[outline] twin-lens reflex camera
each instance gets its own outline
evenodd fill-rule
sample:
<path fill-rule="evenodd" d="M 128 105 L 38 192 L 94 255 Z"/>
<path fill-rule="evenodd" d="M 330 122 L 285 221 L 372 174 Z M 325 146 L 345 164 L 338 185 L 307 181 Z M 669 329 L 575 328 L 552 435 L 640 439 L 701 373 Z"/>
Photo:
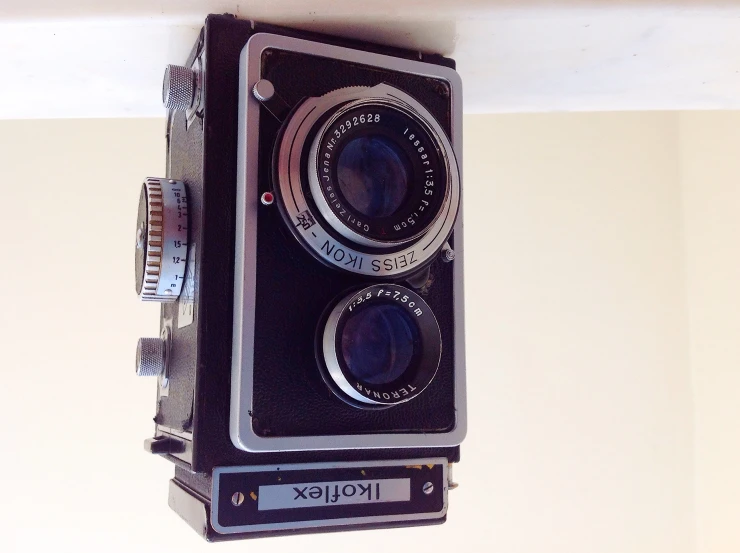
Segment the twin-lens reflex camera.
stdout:
<path fill-rule="evenodd" d="M 160 336 L 138 341 L 136 367 L 138 375 L 156 377 L 158 385 L 154 433 L 144 447 L 176 464 L 169 490 L 169 505 L 202 536 L 211 541 L 284 534 L 436 524 L 445 521 L 452 474 L 466 430 L 461 181 L 461 82 L 452 60 L 439 56 L 304 32 L 219 15 L 209 16 L 187 61 L 166 67 L 162 98 L 167 111 L 167 166 L 165 178 L 146 178 L 141 189 L 136 232 L 136 291 L 142 300 L 161 302 Z"/>

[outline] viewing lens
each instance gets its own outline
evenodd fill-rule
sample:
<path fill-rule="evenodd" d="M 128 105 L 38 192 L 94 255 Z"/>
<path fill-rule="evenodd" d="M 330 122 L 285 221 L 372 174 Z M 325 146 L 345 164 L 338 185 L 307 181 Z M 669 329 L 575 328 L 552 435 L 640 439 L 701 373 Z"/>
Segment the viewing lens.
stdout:
<path fill-rule="evenodd" d="M 420 347 L 419 329 L 405 309 L 395 304 L 374 304 L 359 310 L 346 321 L 341 338 L 341 346 L 343 359 L 352 375 L 360 381 L 376 385 L 388 384 L 400 378 L 410 366 L 415 353 Z"/>
<path fill-rule="evenodd" d="M 406 402 L 418 396 L 433 380 L 440 363 L 442 342 L 439 325 L 429 305 L 413 290 L 394 284 L 377 284 L 352 292 L 338 302 L 317 329 L 317 358 L 322 376 L 329 387 L 339 398 L 355 408 L 382 408 Z"/>
<path fill-rule="evenodd" d="M 352 139 L 345 145 L 338 158 L 337 169 L 337 177 L 339 188 L 350 206 L 365 216 L 375 218 L 388 217 L 394 214 L 402 204 L 408 192 L 412 167 L 407 155 L 395 142 L 384 136 L 371 134 Z"/>

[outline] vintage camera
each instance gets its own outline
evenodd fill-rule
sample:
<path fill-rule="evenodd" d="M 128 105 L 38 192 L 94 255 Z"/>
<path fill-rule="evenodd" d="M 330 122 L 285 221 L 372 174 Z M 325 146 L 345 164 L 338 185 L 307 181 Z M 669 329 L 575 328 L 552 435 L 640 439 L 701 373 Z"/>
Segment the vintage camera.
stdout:
<path fill-rule="evenodd" d="M 466 428 L 461 197 L 461 84 L 451 59 L 254 23 L 227 16 L 209 16 L 187 63 L 166 68 L 163 96 L 167 109 L 167 178 L 147 178 L 141 191 L 136 240 L 136 287 L 142 300 L 162 302 L 160 337 L 140 339 L 137 350 L 137 374 L 158 377 L 155 436 L 145 442 L 146 449 L 176 463 L 168 504 L 208 541 L 274 534 L 442 523 L 446 517 L 451 474 Z"/>

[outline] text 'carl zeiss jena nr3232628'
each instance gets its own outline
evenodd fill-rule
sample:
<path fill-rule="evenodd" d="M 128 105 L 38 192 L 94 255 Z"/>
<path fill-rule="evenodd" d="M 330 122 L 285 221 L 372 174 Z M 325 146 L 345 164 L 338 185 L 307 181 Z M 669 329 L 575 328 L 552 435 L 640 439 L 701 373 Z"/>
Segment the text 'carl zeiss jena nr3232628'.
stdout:
<path fill-rule="evenodd" d="M 175 463 L 169 505 L 208 540 L 236 539 L 284 533 L 432 524 L 446 520 L 452 465 L 459 461 L 460 445 L 466 431 L 461 202 L 461 85 L 452 59 L 218 16 L 209 16 L 189 58 L 166 68 L 162 94 L 167 112 L 167 177 L 146 179 L 141 189 L 136 234 L 136 289 L 142 300 L 162 302 L 159 337 L 140 339 L 137 350 L 137 374 L 157 377 L 155 433 L 145 447 Z"/>

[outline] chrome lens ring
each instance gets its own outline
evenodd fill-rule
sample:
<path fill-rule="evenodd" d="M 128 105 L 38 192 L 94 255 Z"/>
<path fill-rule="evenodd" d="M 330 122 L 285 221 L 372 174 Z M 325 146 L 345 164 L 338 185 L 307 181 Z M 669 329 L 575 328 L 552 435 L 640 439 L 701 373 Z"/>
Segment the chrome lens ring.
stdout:
<path fill-rule="evenodd" d="M 320 213 L 333 229 L 352 242 L 374 248 L 386 248 L 414 241 L 426 232 L 445 210 L 445 206 L 450 200 L 450 188 L 447 184 L 449 159 L 436 135 L 423 119 L 398 102 L 385 99 L 370 98 L 351 102 L 341 106 L 322 126 L 313 140 L 308 157 L 308 178 L 312 196 Z M 377 220 L 357 212 L 343 196 L 340 180 L 337 175 L 337 165 L 347 144 L 352 142 L 353 136 L 381 132 L 407 152 L 400 152 L 408 161 L 411 182 L 406 185 L 416 194 L 407 194 L 403 203 L 394 215 Z M 375 232 L 373 237 L 371 227 Z"/>
<path fill-rule="evenodd" d="M 297 108 L 286 125 L 279 143 L 276 164 L 277 191 L 281 211 L 299 241 L 314 255 L 326 263 L 339 269 L 370 277 L 403 277 L 420 269 L 441 249 L 452 231 L 460 204 L 460 176 L 452 145 L 440 125 L 422 105 L 407 94 L 385 83 L 374 87 L 356 87 L 337 90 L 319 98 L 309 98 Z M 391 244 L 359 242 L 356 235 L 348 234 L 344 224 L 334 222 L 317 207 L 323 201 L 323 195 L 318 195 L 309 187 L 303 186 L 304 174 L 316 174 L 315 156 L 309 155 L 309 167 L 303 167 L 305 148 L 313 146 L 306 143 L 314 137 L 314 128 L 326 114 L 354 102 L 384 104 L 409 113 L 425 125 L 444 157 L 446 191 L 443 204 L 436 217 L 421 234 L 399 244 Z M 314 197 L 309 202 L 303 190 L 307 188 Z"/>
<path fill-rule="evenodd" d="M 341 399 L 352 406 L 363 408 L 388 407 L 407 402 L 422 393 L 434 379 L 440 363 L 442 347 L 440 327 L 430 307 L 415 291 L 396 284 L 378 284 L 349 293 L 333 307 L 320 330 L 317 342 L 317 354 L 329 388 Z"/>

